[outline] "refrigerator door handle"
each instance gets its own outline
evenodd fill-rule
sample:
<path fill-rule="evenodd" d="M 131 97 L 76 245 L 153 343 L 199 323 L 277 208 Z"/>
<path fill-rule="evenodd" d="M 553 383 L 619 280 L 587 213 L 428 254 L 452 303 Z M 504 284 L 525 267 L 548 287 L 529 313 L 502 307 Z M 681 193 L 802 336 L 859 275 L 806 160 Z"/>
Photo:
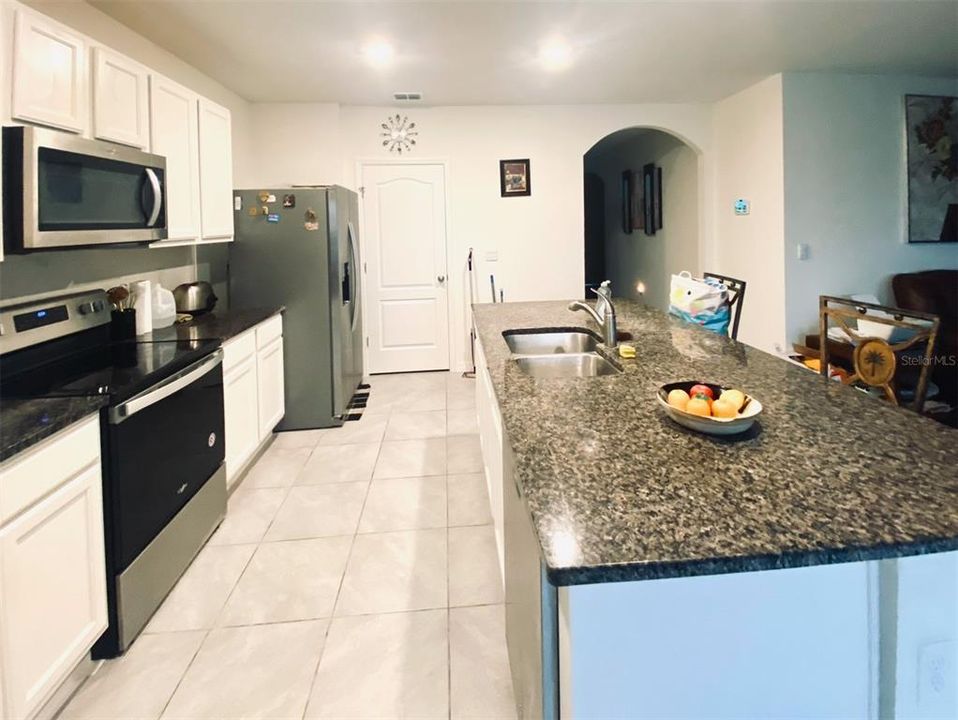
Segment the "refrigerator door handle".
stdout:
<path fill-rule="evenodd" d="M 347 224 L 347 250 L 349 260 L 345 263 L 344 294 L 344 302 L 348 300 L 350 305 L 350 328 L 352 332 L 356 329 L 359 317 L 358 306 L 358 301 L 359 295 L 352 292 L 351 282 L 348 273 L 350 267 L 355 268 L 356 263 L 355 233 L 353 224 L 350 220 Z M 347 298 L 346 290 L 349 294 Z"/>

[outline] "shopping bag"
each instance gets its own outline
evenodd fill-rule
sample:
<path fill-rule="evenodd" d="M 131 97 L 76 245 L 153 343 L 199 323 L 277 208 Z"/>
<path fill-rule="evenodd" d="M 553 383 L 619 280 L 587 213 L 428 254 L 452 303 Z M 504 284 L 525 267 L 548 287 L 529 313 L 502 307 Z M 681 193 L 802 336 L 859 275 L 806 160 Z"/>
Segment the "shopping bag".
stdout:
<path fill-rule="evenodd" d="M 683 271 L 671 277 L 670 313 L 692 323 L 721 334 L 727 334 L 730 320 L 729 292 L 727 287 L 718 280 L 694 278 L 688 271 Z"/>

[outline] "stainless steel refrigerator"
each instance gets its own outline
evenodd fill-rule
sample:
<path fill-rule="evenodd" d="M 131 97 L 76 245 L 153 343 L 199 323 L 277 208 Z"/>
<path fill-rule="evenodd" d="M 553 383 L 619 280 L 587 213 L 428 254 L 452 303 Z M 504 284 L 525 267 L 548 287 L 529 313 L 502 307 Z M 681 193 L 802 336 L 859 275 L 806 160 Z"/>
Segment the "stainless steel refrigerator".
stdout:
<path fill-rule="evenodd" d="M 336 186 L 240 190 L 234 191 L 235 239 L 229 250 L 230 308 L 239 309 L 286 305 L 284 335 L 286 412 L 279 430 L 295 430 L 342 425 L 350 401 L 362 379 L 363 355 L 358 234 L 358 198 L 355 192 Z"/>

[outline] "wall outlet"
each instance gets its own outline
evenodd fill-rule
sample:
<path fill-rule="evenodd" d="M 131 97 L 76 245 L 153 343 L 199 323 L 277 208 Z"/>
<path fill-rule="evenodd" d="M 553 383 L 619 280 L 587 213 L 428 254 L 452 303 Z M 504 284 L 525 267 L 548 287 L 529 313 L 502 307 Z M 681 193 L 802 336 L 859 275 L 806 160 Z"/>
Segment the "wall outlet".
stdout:
<path fill-rule="evenodd" d="M 923 716 L 947 718 L 958 717 L 958 660 L 958 644 L 954 641 L 946 641 L 926 644 L 920 647 L 918 653 L 918 708 Z"/>
<path fill-rule="evenodd" d="M 735 200 L 733 207 L 734 211 L 736 215 L 746 215 L 750 214 L 750 202 L 748 199 L 740 198 Z"/>
<path fill-rule="evenodd" d="M 808 260 L 810 253 L 810 249 L 808 243 L 798 243 L 796 247 L 796 255 L 797 259 L 801 261 Z"/>
<path fill-rule="evenodd" d="M 489 250 L 491 251 L 486 251 L 485 256 L 485 262 L 496 262 L 498 259 L 498 252 L 494 250 Z"/>

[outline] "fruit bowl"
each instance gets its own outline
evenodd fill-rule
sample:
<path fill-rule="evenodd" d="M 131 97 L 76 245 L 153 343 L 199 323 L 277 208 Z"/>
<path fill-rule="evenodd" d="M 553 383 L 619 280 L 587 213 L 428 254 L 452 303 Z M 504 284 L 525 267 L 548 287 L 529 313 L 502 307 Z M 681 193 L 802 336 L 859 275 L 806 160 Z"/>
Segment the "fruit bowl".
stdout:
<path fill-rule="evenodd" d="M 667 399 L 670 392 L 677 389 L 688 393 L 695 385 L 704 385 L 712 391 L 715 398 L 719 398 L 725 388 L 719 385 L 694 381 L 682 381 L 662 385 L 658 390 L 656 395 L 658 403 L 674 421 L 690 429 L 712 435 L 732 435 L 744 432 L 750 428 L 761 413 L 763 408 L 758 400 L 746 394 L 743 403 L 735 417 L 726 418 L 697 415 L 670 405 Z"/>

